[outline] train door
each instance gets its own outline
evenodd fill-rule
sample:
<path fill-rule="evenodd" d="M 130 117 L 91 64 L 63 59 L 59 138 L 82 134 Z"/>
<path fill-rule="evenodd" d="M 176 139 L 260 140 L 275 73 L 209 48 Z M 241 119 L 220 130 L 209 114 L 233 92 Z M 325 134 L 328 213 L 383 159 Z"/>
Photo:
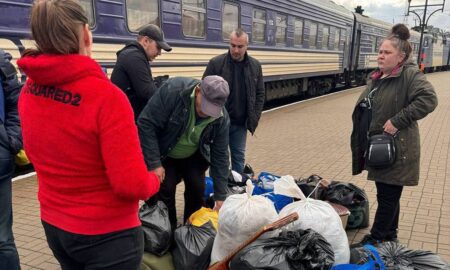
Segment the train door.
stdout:
<path fill-rule="evenodd" d="M 432 35 L 428 34 L 427 33 L 424 37 L 422 51 L 420 55 L 421 59 L 422 57 L 421 64 L 422 62 L 424 69 L 425 67 L 425 71 L 429 72 L 432 68 L 433 48 L 433 42 Z"/>
<path fill-rule="evenodd" d="M 355 45 L 353 66 L 355 71 L 358 69 L 358 65 L 360 56 L 360 52 L 361 30 L 357 28 L 355 40 Z"/>
<path fill-rule="evenodd" d="M 271 46 L 275 46 L 276 44 L 276 12 L 271 11 L 267 11 L 267 34 L 266 45 Z"/>
<path fill-rule="evenodd" d="M 348 69 L 350 64 L 349 62 L 350 46 L 349 46 L 351 38 L 351 27 L 352 26 L 348 25 L 347 26 L 345 29 L 341 30 L 341 34 L 343 38 L 343 45 L 342 50 L 344 54 L 343 59 L 343 67 L 346 69 Z"/>

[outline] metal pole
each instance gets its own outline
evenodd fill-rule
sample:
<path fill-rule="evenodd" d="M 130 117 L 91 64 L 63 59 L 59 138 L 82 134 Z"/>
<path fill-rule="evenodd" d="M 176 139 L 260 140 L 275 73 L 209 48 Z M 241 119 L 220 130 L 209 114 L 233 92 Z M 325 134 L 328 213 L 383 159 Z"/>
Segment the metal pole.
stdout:
<path fill-rule="evenodd" d="M 418 63 L 419 69 L 422 61 L 422 50 L 423 44 L 422 46 L 423 41 L 423 37 L 426 25 L 426 17 L 428 2 L 428 0 L 426 0 L 425 3 L 424 12 L 422 21 L 422 25 L 421 32 L 419 48 L 418 57 Z"/>
<path fill-rule="evenodd" d="M 422 44 L 423 40 L 423 27 L 422 25 L 422 30 L 420 35 L 419 48 L 418 52 L 417 63 L 420 69 L 421 59 Z"/>

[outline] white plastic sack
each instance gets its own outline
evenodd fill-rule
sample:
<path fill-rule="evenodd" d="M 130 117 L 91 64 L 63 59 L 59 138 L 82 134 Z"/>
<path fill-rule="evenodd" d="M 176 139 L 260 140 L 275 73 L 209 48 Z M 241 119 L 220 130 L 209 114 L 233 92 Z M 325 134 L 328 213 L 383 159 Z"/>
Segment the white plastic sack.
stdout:
<path fill-rule="evenodd" d="M 272 202 L 268 199 L 259 195 L 251 196 L 253 190 L 253 186 L 250 180 L 248 180 L 246 189 L 247 193 L 243 194 L 230 195 L 224 202 L 219 212 L 218 228 L 218 232 L 214 241 L 211 257 L 211 264 L 220 261 L 252 235 L 264 226 L 277 220 L 278 215 Z M 259 239 L 263 239 L 278 236 L 278 231 L 264 233 Z"/>
<path fill-rule="evenodd" d="M 297 212 L 299 216 L 298 220 L 282 228 L 282 230 L 289 231 L 300 229 L 306 230 L 310 228 L 322 235 L 332 246 L 335 256 L 335 265 L 340 264 L 345 264 L 349 263 L 350 255 L 348 240 L 340 218 L 336 211 L 326 202 L 309 198 L 308 199 L 295 202 L 286 206 L 280 211 L 279 216 L 281 218 L 286 216 L 294 212 Z"/>
<path fill-rule="evenodd" d="M 306 199 L 305 195 L 303 193 L 296 183 L 294 178 L 289 175 L 285 175 L 287 176 L 282 176 L 274 182 L 274 194 L 282 195 L 287 196 L 293 198 L 304 200 Z"/>

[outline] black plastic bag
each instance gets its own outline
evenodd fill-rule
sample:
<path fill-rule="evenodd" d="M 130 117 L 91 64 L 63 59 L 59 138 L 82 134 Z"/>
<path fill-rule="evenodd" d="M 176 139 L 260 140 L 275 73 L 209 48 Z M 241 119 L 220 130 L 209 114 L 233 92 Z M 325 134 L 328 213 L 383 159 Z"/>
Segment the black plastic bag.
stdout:
<path fill-rule="evenodd" d="M 417 250 L 412 250 L 396 242 L 385 242 L 378 245 L 377 249 L 381 257 L 384 262 L 387 269 L 394 270 L 450 270 L 450 265 L 439 256 L 436 254 L 429 251 Z"/>
<path fill-rule="evenodd" d="M 209 268 L 210 258 L 216 232 L 210 220 L 206 223 L 199 227 L 192 225 L 187 225 L 177 228 L 174 233 L 175 247 L 172 253 L 175 269 L 180 270 L 201 270 Z"/>
<path fill-rule="evenodd" d="M 296 180 L 296 183 L 306 197 L 309 197 L 314 199 L 323 200 L 324 198 L 324 193 L 326 189 L 326 188 L 320 185 L 319 184 L 319 183 L 323 178 L 315 174 L 314 174 L 304 179 L 300 179 Z"/>
<path fill-rule="evenodd" d="M 324 199 L 331 202 L 342 205 L 348 208 L 350 212 L 347 223 L 346 229 L 350 229 L 365 228 L 369 226 L 369 201 L 367 195 L 364 190 L 360 188 L 353 184 L 349 183 L 333 181 L 328 187 L 324 195 Z"/>
<path fill-rule="evenodd" d="M 144 234 L 144 250 L 153 254 L 160 256 L 164 255 L 170 247 L 172 238 L 172 233 L 171 226 L 168 213 L 168 208 L 162 201 L 158 201 L 154 204 L 148 205 L 149 200 L 147 203 L 143 204 L 139 211 L 139 217 L 141 221 Z"/>
<path fill-rule="evenodd" d="M 310 229 L 306 230 L 300 230 L 283 232 L 281 236 L 262 240 L 258 240 L 245 248 L 234 257 L 230 264 L 230 270 L 243 270 L 264 269 L 283 270 L 292 269 L 296 270 L 317 269 L 331 269 L 334 262 L 334 253 L 331 246 L 321 235 Z"/>

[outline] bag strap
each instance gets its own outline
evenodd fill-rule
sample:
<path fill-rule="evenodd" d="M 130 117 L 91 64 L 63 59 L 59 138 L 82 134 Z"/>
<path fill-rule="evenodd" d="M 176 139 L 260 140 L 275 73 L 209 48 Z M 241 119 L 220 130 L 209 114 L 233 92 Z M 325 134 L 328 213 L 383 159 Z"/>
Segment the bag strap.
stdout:
<path fill-rule="evenodd" d="M 375 257 L 376 261 L 379 265 L 379 269 L 382 270 L 386 269 L 384 264 L 383 261 L 379 255 L 378 251 L 376 249 L 373 245 L 364 245 L 365 250 L 366 249 Z"/>

